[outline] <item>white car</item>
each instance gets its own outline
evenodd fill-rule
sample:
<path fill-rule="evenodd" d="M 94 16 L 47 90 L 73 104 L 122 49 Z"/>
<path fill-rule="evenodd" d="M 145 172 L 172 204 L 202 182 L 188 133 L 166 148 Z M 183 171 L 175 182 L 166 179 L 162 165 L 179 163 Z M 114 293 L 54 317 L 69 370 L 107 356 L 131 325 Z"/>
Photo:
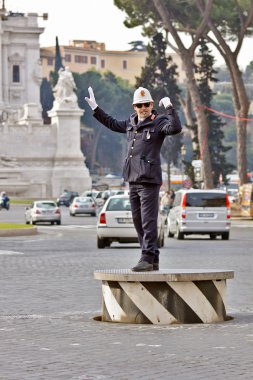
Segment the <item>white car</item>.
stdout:
<path fill-rule="evenodd" d="M 132 214 L 129 196 L 125 195 L 114 195 L 109 198 L 106 202 L 101 211 L 98 217 L 97 228 L 97 247 L 102 248 L 109 247 L 112 242 L 127 243 L 134 243 L 138 242 L 137 233 L 134 226 L 132 218 Z M 158 248 L 162 247 L 164 244 L 164 221 L 163 217 L 159 213 L 158 220 Z"/>
<path fill-rule="evenodd" d="M 172 208 L 170 210 L 167 219 L 167 234 L 169 238 L 174 236 L 179 240 L 184 239 L 184 236 L 194 234 L 203 235 L 208 234 L 213 241 L 219 234 L 224 241 L 229 239 L 231 221 L 230 220 L 230 204 L 228 194 L 223 190 L 206 190 L 190 189 L 188 190 L 181 190 L 177 191 L 175 197 Z"/>
<path fill-rule="evenodd" d="M 70 216 L 75 216 L 78 214 L 88 214 L 92 216 L 96 216 L 96 210 L 97 206 L 95 200 L 91 197 L 85 196 L 87 197 L 75 197 L 69 207 L 69 210 Z"/>
<path fill-rule="evenodd" d="M 36 201 L 31 204 L 31 206 L 27 207 L 25 211 L 25 218 L 26 224 L 35 224 L 39 222 L 49 222 L 52 224 L 56 223 L 56 224 L 60 225 L 61 223 L 61 213 L 60 209 L 54 201 L 50 200 L 39 200 L 41 201 Z"/>

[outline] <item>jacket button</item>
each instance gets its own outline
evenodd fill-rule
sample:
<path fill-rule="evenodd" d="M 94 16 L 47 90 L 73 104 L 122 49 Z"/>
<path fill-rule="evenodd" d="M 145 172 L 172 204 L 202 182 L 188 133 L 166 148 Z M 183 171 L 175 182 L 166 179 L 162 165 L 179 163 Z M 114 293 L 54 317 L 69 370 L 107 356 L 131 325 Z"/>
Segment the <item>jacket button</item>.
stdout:
<path fill-rule="evenodd" d="M 136 141 L 135 137 L 133 140 L 134 141 Z"/>
<path fill-rule="evenodd" d="M 133 147 L 132 145 L 131 149 L 135 148 Z"/>
<path fill-rule="evenodd" d="M 131 155 L 128 157 L 132 158 L 132 155 Z"/>

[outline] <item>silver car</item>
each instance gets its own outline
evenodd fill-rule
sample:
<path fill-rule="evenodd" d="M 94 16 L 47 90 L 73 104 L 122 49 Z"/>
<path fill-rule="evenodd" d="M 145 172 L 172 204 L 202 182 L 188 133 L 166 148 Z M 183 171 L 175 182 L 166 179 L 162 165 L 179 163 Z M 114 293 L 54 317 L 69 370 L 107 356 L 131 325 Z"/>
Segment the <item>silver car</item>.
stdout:
<path fill-rule="evenodd" d="M 127 243 L 134 243 L 138 242 L 137 232 L 136 231 L 133 223 L 132 214 L 129 196 L 127 195 L 114 195 L 109 198 L 106 202 L 101 211 L 98 217 L 97 230 L 97 247 L 102 248 L 109 247 L 112 242 Z M 164 221 L 163 217 L 159 213 L 158 218 L 158 246 L 159 248 L 164 246 Z"/>
<path fill-rule="evenodd" d="M 36 201 L 31 204 L 31 206 L 27 207 L 25 211 L 25 218 L 26 224 L 35 224 L 39 222 L 49 222 L 52 224 L 56 223 L 56 224 L 60 225 L 61 223 L 61 213 L 60 209 L 54 201 L 50 200 L 39 200 L 41 201 Z"/>
<path fill-rule="evenodd" d="M 185 235 L 198 234 L 207 234 L 214 240 L 219 234 L 223 240 L 228 240 L 230 231 L 230 204 L 227 192 L 226 191 L 220 190 L 202 190 L 190 189 L 177 191 L 175 197 L 173 205 L 169 212 L 167 219 L 167 233 L 169 238 L 174 236 L 178 239 L 183 239 Z"/>
<path fill-rule="evenodd" d="M 69 212 L 70 216 L 75 216 L 78 214 L 88 214 L 92 216 L 96 216 L 96 212 L 97 206 L 95 200 L 91 197 L 75 197 L 69 207 Z"/>

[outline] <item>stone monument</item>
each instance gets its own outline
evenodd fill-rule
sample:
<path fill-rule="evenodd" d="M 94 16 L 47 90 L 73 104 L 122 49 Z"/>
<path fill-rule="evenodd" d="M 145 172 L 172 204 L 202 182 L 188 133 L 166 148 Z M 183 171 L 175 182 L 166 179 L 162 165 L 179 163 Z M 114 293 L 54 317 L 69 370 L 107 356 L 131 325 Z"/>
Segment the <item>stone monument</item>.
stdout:
<path fill-rule="evenodd" d="M 62 67 L 59 71 L 59 76 L 58 81 L 54 89 L 55 100 L 53 104 L 53 108 L 48 113 L 49 117 L 51 117 L 52 124 L 56 127 L 57 141 L 57 146 L 54 161 L 54 166 L 52 172 L 52 178 L 53 196 L 57 196 L 62 190 L 62 188 L 74 189 L 80 192 L 80 187 L 83 191 L 84 188 L 91 188 L 91 181 L 88 170 L 84 165 L 84 157 L 80 148 L 80 118 L 83 114 L 84 111 L 78 108 L 77 97 L 74 91 L 76 87 L 73 76 L 68 67 L 64 70 Z"/>
<path fill-rule="evenodd" d="M 44 125 L 41 114 L 40 93 L 40 86 L 42 78 L 40 55 L 39 36 L 45 29 L 38 27 L 38 14 L 32 13 L 27 14 L 8 12 L 4 9 L 4 17 L 0 17 L 0 156 L 0 191 L 6 191 L 12 196 L 18 196 L 36 198 L 44 198 L 57 197 L 66 188 L 80 193 L 91 188 L 91 178 L 88 170 L 84 163 L 85 159 L 80 148 L 80 118 L 84 111 L 78 107 L 73 77 L 68 68 L 60 69 L 58 82 L 54 89 L 55 100 L 52 109 L 49 113 L 51 118 L 51 124 Z"/>

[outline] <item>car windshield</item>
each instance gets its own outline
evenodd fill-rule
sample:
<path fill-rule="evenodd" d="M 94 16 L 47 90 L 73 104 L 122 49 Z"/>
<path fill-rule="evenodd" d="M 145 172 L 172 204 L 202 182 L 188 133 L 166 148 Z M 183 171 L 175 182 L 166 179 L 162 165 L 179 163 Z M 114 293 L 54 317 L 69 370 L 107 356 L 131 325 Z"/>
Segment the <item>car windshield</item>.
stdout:
<path fill-rule="evenodd" d="M 188 193 L 186 196 L 186 206 L 189 207 L 226 207 L 226 194 L 224 193 Z"/>
<path fill-rule="evenodd" d="M 36 207 L 39 208 L 55 208 L 56 206 L 54 203 L 50 202 L 39 202 L 41 203 L 36 203 Z"/>
<path fill-rule="evenodd" d="M 77 203 L 83 203 L 81 204 L 87 203 L 85 204 L 90 203 L 92 202 L 92 199 L 90 198 L 76 198 L 75 201 Z"/>
<path fill-rule="evenodd" d="M 71 196 L 71 193 L 69 192 L 65 192 L 60 196 L 63 197 L 67 197 Z"/>
<path fill-rule="evenodd" d="M 111 198 L 107 206 L 107 211 L 131 211 L 131 209 L 130 200 L 127 198 Z"/>

